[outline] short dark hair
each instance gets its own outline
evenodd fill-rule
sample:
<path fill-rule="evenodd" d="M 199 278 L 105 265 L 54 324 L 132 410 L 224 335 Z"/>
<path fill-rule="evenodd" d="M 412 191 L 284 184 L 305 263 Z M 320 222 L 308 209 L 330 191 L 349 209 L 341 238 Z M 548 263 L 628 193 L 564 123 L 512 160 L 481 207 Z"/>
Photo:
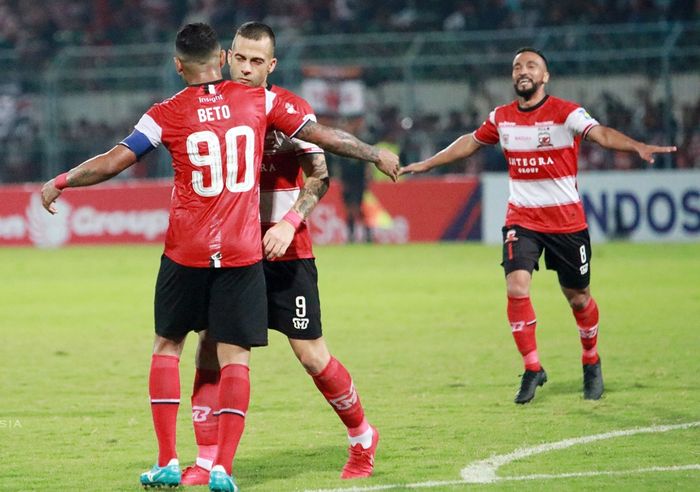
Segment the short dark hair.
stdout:
<path fill-rule="evenodd" d="M 273 49 L 276 47 L 276 41 L 274 32 L 271 27 L 264 23 L 253 21 L 242 24 L 236 31 L 236 36 L 240 36 L 248 39 L 259 40 L 267 36 L 271 41 Z"/>
<path fill-rule="evenodd" d="M 515 56 L 524 52 L 531 52 L 536 54 L 542 58 L 545 63 L 545 68 L 548 68 L 548 61 L 542 51 L 536 48 L 532 47 L 522 47 L 516 51 Z"/>
<path fill-rule="evenodd" d="M 207 59 L 216 51 L 221 50 L 221 46 L 216 33 L 211 26 L 205 23 L 192 23 L 186 25 L 177 33 L 175 46 L 178 54 L 189 60 L 203 61 Z"/>

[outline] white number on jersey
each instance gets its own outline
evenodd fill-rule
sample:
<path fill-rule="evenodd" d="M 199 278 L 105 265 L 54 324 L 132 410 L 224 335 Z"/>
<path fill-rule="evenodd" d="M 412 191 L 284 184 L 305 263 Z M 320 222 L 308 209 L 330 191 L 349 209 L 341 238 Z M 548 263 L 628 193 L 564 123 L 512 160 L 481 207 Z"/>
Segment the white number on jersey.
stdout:
<path fill-rule="evenodd" d="M 190 162 L 197 167 L 210 167 L 211 182 L 208 186 L 204 185 L 204 173 L 200 171 L 192 171 L 192 182 L 194 191 L 199 195 L 205 197 L 213 197 L 219 195 L 225 187 L 232 192 L 246 192 L 253 188 L 255 179 L 254 160 L 254 141 L 255 137 L 253 129 L 247 126 L 238 126 L 230 129 L 225 133 L 226 155 L 226 177 L 224 181 L 223 172 L 224 164 L 221 153 L 219 139 L 213 131 L 202 131 L 191 134 L 187 139 L 187 149 Z M 244 141 L 244 163 L 238 163 L 239 138 Z M 244 176 L 242 182 L 237 182 L 239 165 L 244 165 Z M 202 143 L 206 143 L 208 154 L 202 155 L 199 150 Z"/>

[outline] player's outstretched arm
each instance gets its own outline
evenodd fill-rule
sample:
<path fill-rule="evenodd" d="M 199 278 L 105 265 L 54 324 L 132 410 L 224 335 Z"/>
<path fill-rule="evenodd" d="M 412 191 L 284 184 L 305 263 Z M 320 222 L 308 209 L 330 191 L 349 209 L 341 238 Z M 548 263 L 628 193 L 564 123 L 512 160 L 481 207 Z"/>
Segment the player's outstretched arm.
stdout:
<path fill-rule="evenodd" d="M 283 219 L 268 230 L 263 239 L 264 253 L 267 259 L 271 259 L 283 256 L 293 239 L 295 233 L 302 221 L 309 217 L 312 211 L 329 188 L 329 175 L 324 155 L 320 153 L 303 155 L 299 158 L 306 177 L 304 184 L 297 199 Z"/>
<path fill-rule="evenodd" d="M 644 160 L 651 164 L 654 162 L 654 154 L 675 152 L 678 149 L 674 146 L 663 146 L 649 145 L 645 143 L 637 141 L 615 129 L 601 125 L 597 125 L 590 130 L 586 136 L 587 140 L 592 141 L 607 149 L 630 152 L 635 152 Z"/>
<path fill-rule="evenodd" d="M 462 136 L 458 138 L 447 147 L 428 159 L 407 165 L 399 170 L 399 176 L 405 174 L 424 173 L 436 167 L 452 163 L 457 160 L 466 158 L 470 156 L 480 149 L 481 145 L 474 138 L 472 133 Z"/>
<path fill-rule="evenodd" d="M 338 128 L 326 126 L 309 120 L 299 132 L 296 137 L 302 140 L 314 143 L 328 151 L 340 155 L 374 163 L 376 167 L 394 181 L 398 180 L 399 160 L 397 155 L 385 149 L 379 149 L 360 140 L 353 135 Z"/>
<path fill-rule="evenodd" d="M 91 158 L 72 169 L 50 180 L 44 184 L 41 191 L 42 203 L 45 209 L 52 214 L 57 213 L 54 202 L 60 195 L 63 189 L 67 187 L 80 187 L 93 185 L 108 180 L 134 164 L 137 160 L 135 153 L 124 145 L 117 145 L 109 151 Z"/>

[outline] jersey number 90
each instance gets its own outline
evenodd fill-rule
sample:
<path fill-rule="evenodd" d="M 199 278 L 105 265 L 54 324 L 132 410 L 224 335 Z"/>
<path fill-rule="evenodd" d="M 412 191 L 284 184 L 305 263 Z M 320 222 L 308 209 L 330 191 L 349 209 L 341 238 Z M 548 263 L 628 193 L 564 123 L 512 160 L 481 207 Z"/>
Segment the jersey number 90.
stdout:
<path fill-rule="evenodd" d="M 245 192 L 251 190 L 255 184 L 254 153 L 254 145 L 255 135 L 253 129 L 247 126 L 239 126 L 229 129 L 225 134 L 226 160 L 222 159 L 220 140 L 213 131 L 201 131 L 193 133 L 187 138 L 187 150 L 191 163 L 197 167 L 210 167 L 211 181 L 209 185 L 204 185 L 204 173 L 200 171 L 192 171 L 192 183 L 194 191 L 199 195 L 205 197 L 213 197 L 221 194 L 225 187 L 231 192 Z M 244 163 L 239 163 L 239 144 L 241 140 L 244 146 Z M 238 182 L 238 172 L 240 164 L 244 166 L 243 181 Z M 205 155 L 201 155 L 200 150 L 204 142 L 209 152 Z M 224 166 L 226 170 L 225 179 L 223 174 Z"/>

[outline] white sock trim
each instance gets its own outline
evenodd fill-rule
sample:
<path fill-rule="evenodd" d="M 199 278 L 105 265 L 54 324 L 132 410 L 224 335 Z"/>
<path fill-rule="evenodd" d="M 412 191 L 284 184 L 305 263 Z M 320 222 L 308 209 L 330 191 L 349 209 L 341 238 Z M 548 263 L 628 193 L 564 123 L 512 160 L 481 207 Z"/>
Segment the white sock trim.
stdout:
<path fill-rule="evenodd" d="M 196 465 L 209 471 L 211 471 L 213 464 L 213 460 L 205 459 L 206 458 L 197 457 L 195 463 Z"/>
<path fill-rule="evenodd" d="M 354 437 L 348 436 L 349 441 L 351 446 L 353 446 L 357 444 L 361 444 L 364 449 L 370 448 L 372 444 L 373 432 L 372 428 L 370 427 L 364 433 Z"/>

